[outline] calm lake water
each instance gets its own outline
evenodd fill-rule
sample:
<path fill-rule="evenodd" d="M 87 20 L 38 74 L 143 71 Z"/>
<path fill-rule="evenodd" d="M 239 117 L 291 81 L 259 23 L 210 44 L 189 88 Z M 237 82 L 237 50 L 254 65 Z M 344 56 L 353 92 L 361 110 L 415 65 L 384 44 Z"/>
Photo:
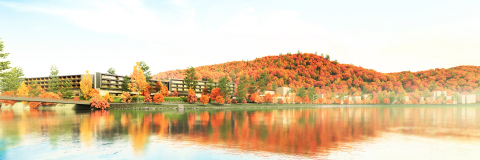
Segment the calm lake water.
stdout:
<path fill-rule="evenodd" d="M 151 111 L 93 111 L 18 109 L 0 108 L 0 159 L 230 159 L 400 159 L 480 159 L 480 106 L 469 105 L 465 106 L 445 106 L 388 106 L 349 108 L 308 108 L 256 110 L 222 110 L 169 112 Z"/>

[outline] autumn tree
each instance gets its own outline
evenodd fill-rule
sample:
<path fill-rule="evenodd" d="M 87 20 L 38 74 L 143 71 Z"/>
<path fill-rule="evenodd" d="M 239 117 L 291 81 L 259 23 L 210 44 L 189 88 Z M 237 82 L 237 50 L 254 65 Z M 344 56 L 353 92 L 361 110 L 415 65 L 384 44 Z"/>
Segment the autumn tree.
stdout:
<path fill-rule="evenodd" d="M 309 87 L 307 91 L 308 93 L 307 92 L 308 97 L 312 100 L 315 100 L 317 95 L 316 95 L 314 87 Z"/>
<path fill-rule="evenodd" d="M 1 73 L 0 76 L 0 82 L 1 92 L 12 91 L 13 91 L 17 90 L 20 86 L 24 79 L 25 78 L 21 78 L 24 76 L 23 69 L 19 67 L 13 67 L 10 71 Z M 0 65 L 3 65 L 2 62 L 0 62 Z M 4 66 L 0 66 L 0 68 L 2 67 Z M 1 57 L 1 53 L 0 55 Z"/>
<path fill-rule="evenodd" d="M 216 100 L 216 97 L 221 95 L 220 89 L 218 88 L 214 88 L 213 90 L 212 88 L 211 95 L 210 96 L 212 100 Z"/>
<path fill-rule="evenodd" d="M 275 92 L 277 92 L 277 86 L 278 88 L 276 81 L 273 81 L 272 84 L 272 90 Z"/>
<path fill-rule="evenodd" d="M 37 97 L 43 92 L 45 91 L 39 86 L 37 81 L 34 81 L 30 83 L 30 85 L 29 83 L 27 87 L 29 88 L 29 95 L 35 97 Z"/>
<path fill-rule="evenodd" d="M 84 98 L 86 99 L 90 99 L 92 97 L 90 97 L 92 90 L 92 79 L 90 75 L 88 69 L 85 74 L 82 76 L 82 80 L 80 82 L 80 87 L 81 93 L 82 93 Z"/>
<path fill-rule="evenodd" d="M 187 88 L 191 88 L 191 89 L 195 90 L 198 83 L 196 80 L 199 78 L 196 75 L 195 68 L 194 68 L 190 66 L 185 72 L 184 83 L 185 83 Z"/>
<path fill-rule="evenodd" d="M 268 94 L 265 94 L 264 98 L 263 98 L 265 102 L 270 103 L 272 103 L 272 95 L 270 93 L 266 93 Z"/>
<path fill-rule="evenodd" d="M 200 99 L 200 103 L 204 104 L 204 105 L 208 104 L 209 101 L 208 94 L 203 94 L 205 95 L 202 95 Z"/>
<path fill-rule="evenodd" d="M 197 98 L 195 93 L 193 89 L 191 87 L 188 91 L 188 99 L 187 99 L 189 103 L 193 103 L 197 102 Z"/>
<path fill-rule="evenodd" d="M 155 94 L 155 95 L 153 99 L 153 102 L 157 103 L 164 102 L 164 98 L 163 94 L 159 93 Z"/>
<path fill-rule="evenodd" d="M 111 96 L 110 95 L 108 92 L 102 97 L 110 103 L 114 102 L 114 98 Z"/>
<path fill-rule="evenodd" d="M 178 93 L 176 89 L 172 94 L 172 97 L 178 97 Z"/>
<path fill-rule="evenodd" d="M 384 98 L 383 103 L 386 104 L 390 104 L 390 99 L 388 98 Z"/>
<path fill-rule="evenodd" d="M 137 99 L 139 102 L 139 95 L 149 84 L 147 83 L 143 72 L 139 65 L 141 64 L 138 62 L 137 61 L 137 65 L 133 67 L 134 69 L 131 75 L 130 76 L 131 82 L 132 83 L 128 84 L 128 88 L 133 92 L 137 92 Z"/>
<path fill-rule="evenodd" d="M 216 96 L 215 100 L 217 103 L 218 104 L 223 104 L 224 102 L 224 100 L 222 96 L 220 95 L 218 96 Z"/>
<path fill-rule="evenodd" d="M 115 74 L 115 69 L 112 67 L 108 69 L 107 72 L 109 74 L 115 75 L 116 73 Z"/>
<path fill-rule="evenodd" d="M 159 82 L 156 82 L 155 87 L 156 92 L 160 92 L 163 88 L 163 83 L 161 81 L 157 81 Z"/>
<path fill-rule="evenodd" d="M 242 75 L 240 78 L 240 79 L 239 83 L 237 87 L 237 91 L 235 92 L 236 98 L 239 101 L 237 102 L 242 102 L 246 95 L 247 88 L 246 88 L 248 81 L 245 75 Z"/>

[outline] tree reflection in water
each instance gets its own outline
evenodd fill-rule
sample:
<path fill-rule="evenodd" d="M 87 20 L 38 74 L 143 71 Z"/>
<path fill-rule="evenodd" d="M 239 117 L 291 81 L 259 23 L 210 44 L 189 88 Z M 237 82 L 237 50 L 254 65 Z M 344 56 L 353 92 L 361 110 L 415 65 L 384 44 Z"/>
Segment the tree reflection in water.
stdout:
<path fill-rule="evenodd" d="M 261 110 L 201 111 L 188 111 L 184 113 L 170 112 L 124 111 L 100 111 L 63 113 L 53 110 L 16 110 L 0 109 L 0 137 L 5 147 L 15 147 L 30 139 L 22 138 L 28 135 L 37 135 L 49 138 L 52 145 L 57 146 L 56 142 L 60 139 L 74 135 L 78 135 L 82 144 L 89 147 L 98 141 L 115 141 L 128 139 L 135 154 L 140 155 L 144 153 L 147 146 L 151 143 L 157 143 L 162 141 L 151 141 L 152 136 L 158 139 L 168 138 L 169 140 L 183 142 L 187 141 L 200 146 L 216 147 L 220 149 L 229 148 L 241 152 L 259 151 L 292 155 L 302 155 L 309 156 L 326 154 L 331 151 L 340 149 L 348 149 L 350 143 L 359 142 L 381 136 L 384 132 L 422 136 L 429 138 L 449 138 L 457 140 L 480 140 L 480 109 L 472 107 L 372 107 L 370 108 L 334 108 L 300 109 Z"/>

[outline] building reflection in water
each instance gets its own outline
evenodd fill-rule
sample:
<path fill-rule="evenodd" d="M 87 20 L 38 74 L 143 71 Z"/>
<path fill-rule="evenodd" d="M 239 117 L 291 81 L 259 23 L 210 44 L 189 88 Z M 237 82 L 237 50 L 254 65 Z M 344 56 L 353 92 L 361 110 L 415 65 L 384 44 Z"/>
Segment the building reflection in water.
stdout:
<path fill-rule="evenodd" d="M 25 135 L 36 135 L 46 137 L 53 146 L 58 146 L 58 139 L 78 136 L 82 145 L 88 147 L 97 141 L 112 141 L 128 139 L 134 153 L 139 155 L 143 154 L 149 143 L 159 143 L 149 139 L 153 136 L 161 140 L 165 138 L 175 141 L 186 141 L 202 146 L 233 149 L 239 152 L 259 151 L 292 155 L 303 155 L 307 156 L 327 154 L 331 151 L 340 149 L 348 149 L 349 144 L 375 138 L 385 133 L 394 133 L 421 136 L 428 138 L 448 138 L 458 140 L 480 140 L 480 108 L 470 107 L 374 107 L 370 108 L 336 108 L 296 109 L 237 111 L 186 111 L 185 113 L 169 112 L 125 111 L 96 111 L 64 113 L 53 110 L 16 110 L 0 109 L 0 138 L 4 148 L 17 146 L 28 140 Z"/>

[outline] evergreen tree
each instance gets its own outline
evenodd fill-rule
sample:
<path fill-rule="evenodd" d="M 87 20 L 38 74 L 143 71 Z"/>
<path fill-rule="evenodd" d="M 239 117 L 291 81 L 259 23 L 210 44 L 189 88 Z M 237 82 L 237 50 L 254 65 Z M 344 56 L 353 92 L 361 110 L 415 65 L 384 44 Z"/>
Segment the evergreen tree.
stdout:
<path fill-rule="evenodd" d="M 248 91 L 249 94 L 255 93 L 257 90 L 256 81 L 252 78 L 254 77 L 250 77 Z"/>
<path fill-rule="evenodd" d="M 11 68 L 9 65 L 10 65 L 10 61 L 0 61 L 0 76 L 2 76 L 3 78 L 4 71 Z M 0 59 L 6 59 L 7 57 L 10 53 L 5 53 L 3 52 L 4 46 L 3 42 L 0 37 Z M 17 70 L 18 72 L 18 69 Z"/>
<path fill-rule="evenodd" d="M 48 90 L 51 92 L 56 93 L 60 92 L 63 85 L 59 77 L 58 76 L 58 72 L 59 74 L 58 68 L 54 65 L 52 65 L 50 69 L 50 76 L 49 74 L 50 80 L 48 82 Z"/>
<path fill-rule="evenodd" d="M 306 95 L 306 91 L 304 87 L 302 85 L 297 91 L 296 97 L 297 96 L 298 96 L 302 98 Z"/>
<path fill-rule="evenodd" d="M 112 67 L 108 69 L 107 73 L 110 74 L 115 75 L 116 73 L 115 74 L 115 69 Z"/>
<path fill-rule="evenodd" d="M 211 93 L 212 89 L 214 89 L 214 83 L 212 78 L 209 78 L 207 81 L 207 86 L 206 87 L 208 91 L 208 93 Z"/>
<path fill-rule="evenodd" d="M 275 80 L 274 82 L 273 80 L 272 85 L 272 89 L 275 93 L 277 91 L 277 87 L 278 87 Z"/>
<path fill-rule="evenodd" d="M 238 102 L 243 102 L 243 99 L 245 99 L 246 92 L 247 88 L 246 88 L 248 81 L 245 75 L 242 75 L 240 78 L 239 84 L 238 84 L 236 93 L 235 93 L 237 101 Z"/>
<path fill-rule="evenodd" d="M 149 70 L 150 67 L 143 61 L 141 61 L 139 65 L 143 72 L 146 79 L 149 84 L 150 82 L 151 78 L 152 80 L 152 75 L 150 71 Z"/>
<path fill-rule="evenodd" d="M 325 58 L 325 59 L 330 60 L 330 56 L 327 54 Z"/>
<path fill-rule="evenodd" d="M 13 67 L 10 71 L 2 73 L 2 76 L 0 80 L 0 84 L 1 90 L 2 92 L 9 91 L 15 91 L 20 87 L 22 82 L 23 82 L 24 78 L 21 78 L 24 76 L 23 69 L 19 67 Z"/>
<path fill-rule="evenodd" d="M 121 86 L 121 90 L 124 92 L 130 92 L 132 91 L 128 88 L 128 84 L 132 83 L 131 82 L 131 78 L 127 75 L 124 77 L 123 78 Z"/>
<path fill-rule="evenodd" d="M 187 88 L 195 90 L 198 83 L 196 80 L 199 78 L 196 75 L 195 68 L 194 68 L 190 66 L 185 72 L 184 83 L 186 84 Z"/>
<path fill-rule="evenodd" d="M 62 94 L 63 98 L 70 99 L 74 98 L 73 97 L 73 93 L 71 84 L 71 80 L 68 79 L 64 80 L 63 85 L 63 86 L 60 91 Z"/>
<path fill-rule="evenodd" d="M 266 73 L 268 72 L 263 72 L 262 74 L 261 72 L 259 79 L 257 83 L 258 85 L 258 87 L 261 93 L 264 93 L 267 89 L 269 81 L 270 83 L 270 78 L 268 74 Z"/>
<path fill-rule="evenodd" d="M 34 81 L 28 85 L 31 88 L 29 92 L 29 95 L 35 97 L 39 96 L 41 93 L 40 89 L 39 88 L 38 82 L 36 81 Z"/>
<path fill-rule="evenodd" d="M 317 98 L 316 95 L 314 87 L 309 87 L 307 91 L 308 91 L 307 96 L 308 94 L 309 99 L 313 101 L 314 100 Z"/>
<path fill-rule="evenodd" d="M 388 99 L 389 99 L 391 103 L 395 101 L 396 100 L 396 96 L 395 92 L 390 92 L 388 95 Z"/>
<path fill-rule="evenodd" d="M 217 86 L 220 90 L 220 92 L 223 97 L 227 97 L 227 95 L 229 95 L 231 91 L 230 87 L 229 86 L 230 81 L 227 77 L 227 76 L 223 77 L 222 77 L 219 79 L 218 86 Z"/>
<path fill-rule="evenodd" d="M 426 98 L 431 96 L 431 93 L 429 89 L 428 88 L 424 90 L 423 93 L 423 97 Z"/>

